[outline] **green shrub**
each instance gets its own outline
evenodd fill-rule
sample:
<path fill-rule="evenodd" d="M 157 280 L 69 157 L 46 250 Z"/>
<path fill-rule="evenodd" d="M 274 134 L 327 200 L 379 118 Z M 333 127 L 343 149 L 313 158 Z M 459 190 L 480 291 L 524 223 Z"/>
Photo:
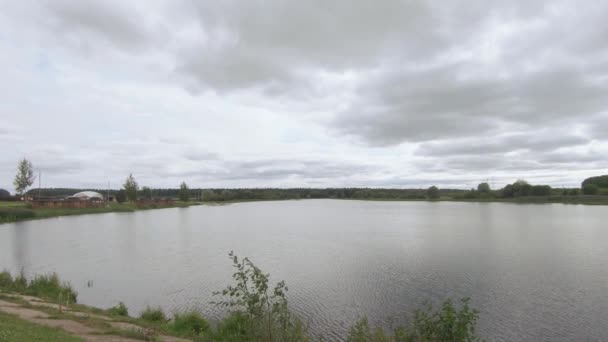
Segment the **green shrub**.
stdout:
<path fill-rule="evenodd" d="M 167 318 L 165 314 L 161 308 L 152 308 L 148 306 L 140 315 L 140 318 L 146 321 L 154 323 L 163 323 L 167 321 Z"/>
<path fill-rule="evenodd" d="M 13 287 L 13 278 L 9 271 L 4 271 L 0 273 L 0 288 L 1 290 L 10 291 Z"/>
<path fill-rule="evenodd" d="M 422 341 L 432 341 L 471 342 L 480 340 L 476 335 L 475 327 L 478 317 L 478 312 L 470 308 L 468 299 L 463 299 L 460 309 L 456 308 L 450 300 L 446 301 L 438 311 L 433 311 L 432 306 L 427 306 L 425 310 L 417 310 L 411 325 L 407 327 L 400 327 L 389 333 L 378 327 L 374 329 L 371 328 L 366 318 L 361 319 L 351 328 L 347 338 L 347 342 L 383 342 L 393 341 L 397 342 Z"/>
<path fill-rule="evenodd" d="M 211 329 L 209 324 L 199 313 L 195 312 L 189 312 L 191 313 L 180 314 L 176 314 L 169 328 L 174 334 L 187 337 L 194 337 L 204 335 L 210 333 Z"/>
<path fill-rule="evenodd" d="M 128 317 L 128 309 L 126 305 L 122 302 L 119 302 L 119 304 L 109 309 L 108 310 L 108 311 L 111 315 L 118 316 Z"/>
<path fill-rule="evenodd" d="M 286 296 L 288 289 L 284 281 L 279 282 L 271 289 L 269 285 L 269 274 L 264 273 L 247 258 L 240 259 L 231 251 L 229 255 L 236 270 L 232 277 L 236 283 L 219 292 L 215 292 L 214 295 L 220 295 L 225 298 L 216 304 L 230 310 L 232 314 L 243 315 L 248 318 L 240 322 L 251 323 L 242 326 L 246 331 L 246 336 L 257 341 L 308 341 L 305 327 L 298 318 L 293 315 L 289 310 Z"/>
<path fill-rule="evenodd" d="M 241 342 L 255 341 L 254 337 L 247 334 L 252 329 L 253 321 L 250 317 L 241 312 L 234 312 L 229 315 L 218 323 L 215 335 L 215 339 L 219 341 L 243 341 Z"/>

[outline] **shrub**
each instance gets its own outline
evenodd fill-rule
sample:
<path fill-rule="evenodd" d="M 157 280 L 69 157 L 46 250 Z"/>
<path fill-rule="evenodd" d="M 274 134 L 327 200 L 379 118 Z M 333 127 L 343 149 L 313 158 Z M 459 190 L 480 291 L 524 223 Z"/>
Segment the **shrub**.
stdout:
<path fill-rule="evenodd" d="M 118 316 L 128 317 L 128 309 L 126 305 L 122 302 L 119 302 L 119 304 L 109 309 L 108 310 L 108 311 L 111 315 Z"/>
<path fill-rule="evenodd" d="M 232 277 L 236 282 L 234 286 L 229 286 L 223 290 L 213 294 L 223 296 L 224 300 L 215 303 L 219 306 L 230 309 L 232 314 L 237 314 L 241 321 L 246 324 L 242 326 L 246 331 L 246 336 L 256 341 L 309 341 L 304 326 L 289 310 L 286 295 L 288 289 L 284 281 L 280 281 L 271 289 L 269 285 L 269 275 L 264 273 L 247 258 L 240 259 L 231 251 L 229 255 L 236 270 Z M 245 315 L 245 320 L 239 315 Z"/>
<path fill-rule="evenodd" d="M 480 341 L 476 334 L 475 328 L 478 317 L 478 312 L 470 308 L 468 299 L 463 299 L 461 309 L 456 308 L 450 300 L 444 302 L 441 309 L 434 311 L 430 305 L 424 310 L 416 310 L 412 324 L 408 327 L 400 327 L 389 333 L 378 327 L 374 329 L 371 328 L 366 318 L 361 319 L 351 328 L 347 338 L 348 342 L 420 341 L 442 341 L 461 342 Z"/>
<path fill-rule="evenodd" d="M 167 321 L 166 315 L 160 307 L 158 308 L 154 308 L 148 307 L 141 313 L 140 318 L 146 321 L 154 323 L 163 323 Z"/>
<path fill-rule="evenodd" d="M 7 271 L 4 271 L 0 273 L 0 289 L 7 291 L 11 290 L 13 286 L 13 279 L 11 274 Z"/>
<path fill-rule="evenodd" d="M 170 326 L 170 330 L 174 333 L 181 336 L 190 337 L 200 336 L 209 333 L 211 330 L 209 323 L 197 312 L 193 312 L 189 313 L 181 314 L 176 314 L 173 321 Z"/>
<path fill-rule="evenodd" d="M 241 312 L 233 312 L 218 323 L 216 330 L 215 339 L 219 341 L 241 341 L 245 342 L 250 341 L 256 341 L 253 337 L 248 335 L 248 333 L 252 328 L 253 322 L 247 315 Z"/>

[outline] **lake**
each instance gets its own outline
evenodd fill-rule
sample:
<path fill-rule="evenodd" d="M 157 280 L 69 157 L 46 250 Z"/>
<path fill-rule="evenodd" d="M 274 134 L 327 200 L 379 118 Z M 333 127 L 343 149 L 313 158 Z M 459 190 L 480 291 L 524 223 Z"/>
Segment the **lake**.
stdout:
<path fill-rule="evenodd" d="M 259 202 L 65 217 L 0 225 L 0 267 L 16 272 L 22 269 L 29 275 L 55 271 L 77 289 L 81 303 L 107 308 L 123 300 L 133 316 L 148 305 L 162 307 L 170 312 L 196 308 L 213 319 L 223 314 L 208 302 L 213 301 L 212 291 L 220 290 L 231 282 L 232 267 L 227 255 L 231 249 L 240 256 L 247 256 L 275 280 L 285 280 L 289 287 L 288 299 L 293 310 L 309 324 L 312 332 L 337 341 L 357 318 L 366 314 L 370 321 L 387 327 L 408 319 L 410 313 L 427 301 L 438 304 L 445 299 L 471 297 L 472 306 L 481 311 L 478 327 L 479 334 L 489 341 L 591 341 L 608 340 L 608 207 L 549 204 L 526 205 L 501 203 L 413 202 L 389 202 L 330 200 L 302 200 L 295 201 Z"/>

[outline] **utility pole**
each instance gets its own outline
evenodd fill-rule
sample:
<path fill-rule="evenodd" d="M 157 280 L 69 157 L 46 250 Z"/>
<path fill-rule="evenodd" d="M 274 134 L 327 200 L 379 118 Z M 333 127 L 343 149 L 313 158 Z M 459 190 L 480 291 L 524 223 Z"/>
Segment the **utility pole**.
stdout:
<path fill-rule="evenodd" d="M 41 171 L 39 168 L 39 185 L 38 200 L 42 199 L 41 198 Z"/>

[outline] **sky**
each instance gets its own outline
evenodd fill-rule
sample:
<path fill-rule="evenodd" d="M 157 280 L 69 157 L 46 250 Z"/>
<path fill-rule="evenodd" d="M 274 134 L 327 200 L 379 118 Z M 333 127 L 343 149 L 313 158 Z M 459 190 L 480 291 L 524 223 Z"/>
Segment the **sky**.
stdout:
<path fill-rule="evenodd" d="M 497 188 L 519 179 L 561 187 L 578 186 L 585 177 L 608 173 L 608 1 L 446 1 L 258 0 L 244 1 L 144 0 L 136 1 L 40 0 L 0 1 L 0 187 L 12 192 L 18 159 L 28 158 L 42 175 L 42 187 L 119 188 L 130 172 L 142 186 L 176 188 L 183 180 L 191 187 L 419 187 L 470 188 L 485 180 Z"/>

